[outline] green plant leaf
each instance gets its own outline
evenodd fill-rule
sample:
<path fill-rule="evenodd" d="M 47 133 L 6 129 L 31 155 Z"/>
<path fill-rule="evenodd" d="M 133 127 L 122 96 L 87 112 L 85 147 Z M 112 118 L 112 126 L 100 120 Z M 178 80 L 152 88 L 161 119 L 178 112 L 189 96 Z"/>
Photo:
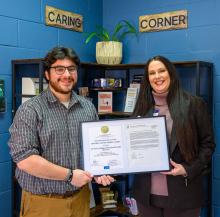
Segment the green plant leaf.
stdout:
<path fill-rule="evenodd" d="M 116 25 L 111 38 L 113 42 L 114 41 L 118 41 L 119 40 L 117 36 L 117 35 L 123 27 L 124 26 L 120 23 L 119 23 Z"/>
<path fill-rule="evenodd" d="M 109 33 L 104 27 L 100 26 L 96 26 L 97 32 L 99 36 L 99 38 L 103 41 L 110 41 L 110 34 Z"/>
<path fill-rule="evenodd" d="M 120 21 L 124 23 L 123 27 L 124 25 L 124 28 L 128 31 L 124 31 L 121 35 L 120 34 L 119 41 L 122 41 L 125 37 L 127 34 L 135 34 L 137 37 L 137 32 L 135 27 L 129 22 L 125 20 Z"/>
<path fill-rule="evenodd" d="M 91 39 L 95 36 L 97 36 L 98 38 L 98 36 L 96 32 L 91 32 L 88 36 L 85 42 L 87 45 Z"/>
<path fill-rule="evenodd" d="M 116 25 L 112 33 L 112 36 L 110 33 L 107 29 L 99 25 L 96 26 L 96 31 L 90 33 L 87 37 L 85 43 L 87 44 L 93 37 L 97 37 L 99 40 L 104 41 L 119 41 L 119 42 L 123 40 L 127 34 L 135 34 L 137 37 L 137 33 L 136 29 L 129 21 L 125 20 L 120 20 Z"/>

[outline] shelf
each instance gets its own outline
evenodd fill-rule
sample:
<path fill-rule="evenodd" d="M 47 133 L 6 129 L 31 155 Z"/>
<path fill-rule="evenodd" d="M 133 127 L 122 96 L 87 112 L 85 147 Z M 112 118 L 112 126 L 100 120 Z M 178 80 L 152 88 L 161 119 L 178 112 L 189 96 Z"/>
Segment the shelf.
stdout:
<path fill-rule="evenodd" d="M 125 91 L 128 89 L 126 88 L 91 88 L 88 90 L 95 91 Z"/>
<path fill-rule="evenodd" d="M 29 97 L 34 97 L 38 95 L 36 94 L 17 94 L 13 97 L 17 98 L 15 97 L 26 97 L 24 98 Z"/>
<path fill-rule="evenodd" d="M 91 209 L 90 210 L 90 217 L 94 217 L 105 214 L 106 213 L 108 213 L 108 217 L 109 215 L 110 217 L 109 213 L 113 214 L 111 216 L 116 216 L 118 214 L 129 216 L 128 212 L 128 208 L 124 206 L 122 205 L 124 204 L 119 203 L 117 207 L 115 208 L 107 209 L 103 209 L 102 205 L 100 204 Z"/>
<path fill-rule="evenodd" d="M 120 112 L 114 111 L 116 112 L 107 113 L 109 112 L 99 112 L 98 115 L 101 116 L 107 116 L 105 115 L 112 116 L 117 116 L 126 117 L 131 116 L 132 113 L 126 112 Z"/>
<path fill-rule="evenodd" d="M 129 64 L 113 64 L 115 65 L 104 64 L 90 63 L 84 62 L 81 64 L 83 67 L 94 68 L 102 68 L 107 70 L 111 70 L 126 69 L 139 68 L 143 68 L 145 67 L 145 63 Z"/>

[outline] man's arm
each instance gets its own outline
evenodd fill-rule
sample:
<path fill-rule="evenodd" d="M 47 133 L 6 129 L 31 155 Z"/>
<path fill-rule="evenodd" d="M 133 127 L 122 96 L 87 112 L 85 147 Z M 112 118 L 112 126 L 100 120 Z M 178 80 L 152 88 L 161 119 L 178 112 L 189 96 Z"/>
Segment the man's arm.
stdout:
<path fill-rule="evenodd" d="M 69 171 L 69 169 L 52 163 L 48 161 L 42 157 L 38 155 L 32 155 L 27 158 L 17 163 L 18 169 L 22 170 L 31 175 L 41 178 L 53 180 L 59 180 L 64 181 L 68 175 Z M 73 177 L 71 183 L 71 184 L 77 186 L 77 187 L 81 187 L 92 180 L 93 176 L 88 172 L 82 170 L 76 169 L 77 170 L 73 170 Z"/>
<path fill-rule="evenodd" d="M 38 155 L 32 155 L 17 163 L 17 165 L 19 169 L 24 171 L 29 174 L 37 177 L 42 178 L 54 180 L 64 180 L 68 173 L 68 169 L 52 163 L 48 161 L 42 157 Z"/>

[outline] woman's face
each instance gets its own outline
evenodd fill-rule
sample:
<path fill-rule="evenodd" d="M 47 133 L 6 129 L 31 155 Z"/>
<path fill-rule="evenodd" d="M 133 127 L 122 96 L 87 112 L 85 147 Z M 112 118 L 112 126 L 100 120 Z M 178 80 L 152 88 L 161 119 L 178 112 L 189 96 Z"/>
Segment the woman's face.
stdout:
<path fill-rule="evenodd" d="M 156 60 L 152 60 L 154 61 L 151 61 L 148 67 L 148 75 L 150 84 L 153 89 L 156 93 L 163 93 L 168 91 L 170 84 L 170 76 L 167 69 L 164 64 L 160 61 Z"/>

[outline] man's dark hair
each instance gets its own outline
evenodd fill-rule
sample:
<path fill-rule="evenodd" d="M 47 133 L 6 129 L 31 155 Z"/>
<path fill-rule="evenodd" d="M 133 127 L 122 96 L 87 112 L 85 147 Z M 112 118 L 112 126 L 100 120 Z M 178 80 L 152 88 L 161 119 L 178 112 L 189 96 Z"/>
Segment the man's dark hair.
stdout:
<path fill-rule="evenodd" d="M 44 71 L 49 71 L 50 68 L 52 64 L 56 62 L 58 60 L 62 60 L 66 58 L 70 59 L 71 60 L 78 66 L 80 65 L 80 60 L 78 56 L 74 50 L 70 48 L 62 47 L 56 47 L 47 53 L 47 54 L 44 59 Z"/>

